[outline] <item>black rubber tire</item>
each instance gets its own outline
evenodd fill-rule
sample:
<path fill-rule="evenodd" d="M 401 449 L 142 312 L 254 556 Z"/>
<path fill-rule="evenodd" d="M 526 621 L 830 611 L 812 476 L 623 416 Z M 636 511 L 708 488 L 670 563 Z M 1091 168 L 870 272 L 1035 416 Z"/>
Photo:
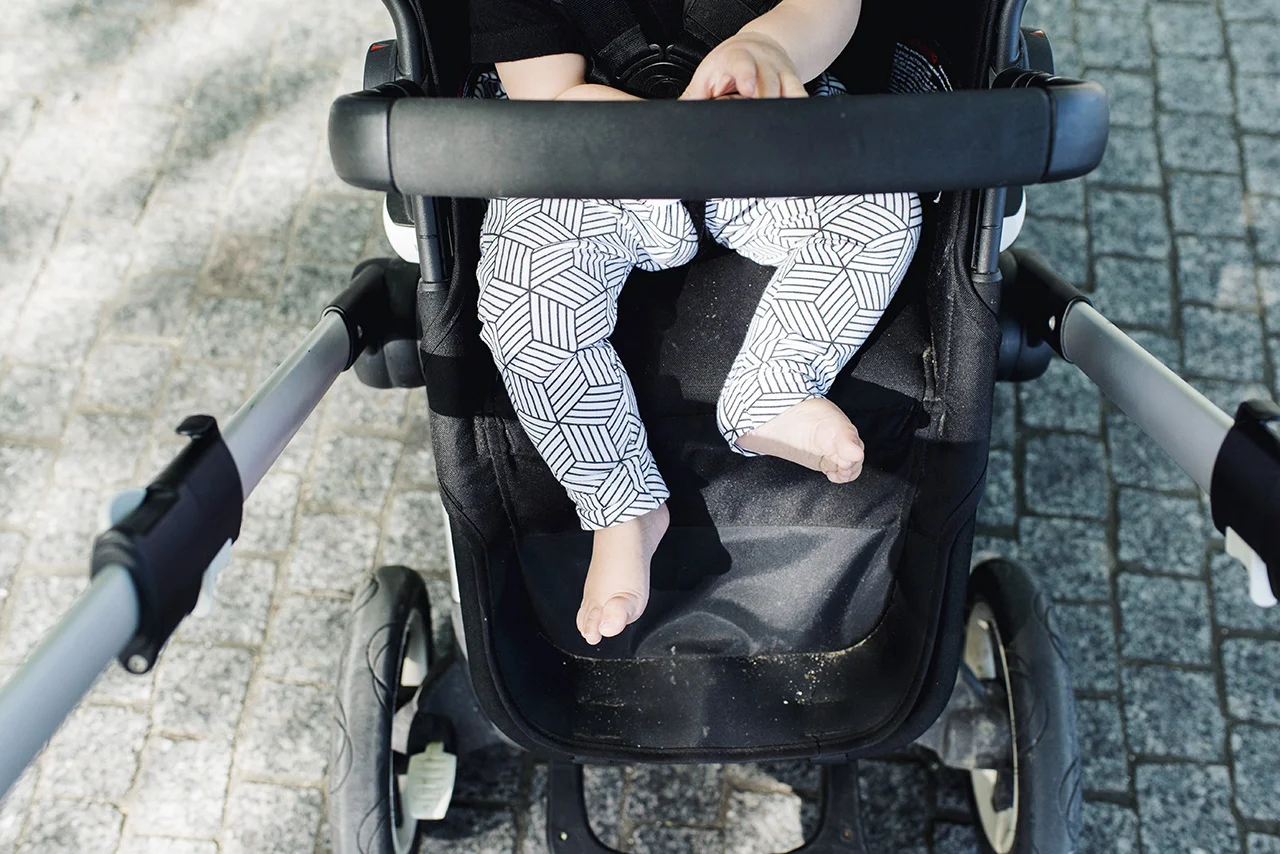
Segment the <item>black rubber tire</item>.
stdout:
<path fill-rule="evenodd" d="M 1082 822 L 1082 774 L 1073 691 L 1066 645 L 1058 628 L 1051 599 L 1025 569 L 1011 561 L 994 558 L 976 567 L 970 577 L 969 607 L 980 600 L 986 603 L 994 616 L 1004 648 L 1009 673 L 1019 766 L 1017 819 L 1012 854 L 1070 854 L 1077 851 Z M 989 854 L 992 850 L 974 811 L 979 851 Z"/>
<path fill-rule="evenodd" d="M 406 625 L 415 610 L 425 619 L 428 663 L 431 659 L 429 600 L 421 576 L 403 566 L 380 567 L 354 596 L 338 678 L 336 718 L 329 771 L 328 808 L 334 854 L 394 854 L 393 800 L 390 786 L 392 756 L 391 729 L 404 652 L 402 648 Z M 421 823 L 410 850 L 416 851 L 421 841 Z"/>

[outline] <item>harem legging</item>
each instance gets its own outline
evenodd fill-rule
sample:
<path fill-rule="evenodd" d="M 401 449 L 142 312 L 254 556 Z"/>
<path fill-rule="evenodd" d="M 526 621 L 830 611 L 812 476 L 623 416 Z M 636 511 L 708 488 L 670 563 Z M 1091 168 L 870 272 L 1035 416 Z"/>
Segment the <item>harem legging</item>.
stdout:
<path fill-rule="evenodd" d="M 654 271 L 686 264 L 696 255 L 698 241 L 686 208 L 678 201 L 492 200 L 482 230 L 478 306 L 483 338 L 491 350 L 521 423 L 544 460 L 575 502 L 583 528 L 596 529 L 619 524 L 657 508 L 670 495 L 651 455 L 631 384 L 608 338 L 614 329 L 618 296 L 633 267 Z M 838 373 L 875 328 L 907 270 L 919 239 L 921 204 L 914 194 L 708 201 L 706 216 L 707 231 L 719 242 L 760 264 L 776 267 L 725 382 L 717 408 L 718 427 L 731 448 L 744 455 L 736 440 L 799 402 L 826 394 Z"/>

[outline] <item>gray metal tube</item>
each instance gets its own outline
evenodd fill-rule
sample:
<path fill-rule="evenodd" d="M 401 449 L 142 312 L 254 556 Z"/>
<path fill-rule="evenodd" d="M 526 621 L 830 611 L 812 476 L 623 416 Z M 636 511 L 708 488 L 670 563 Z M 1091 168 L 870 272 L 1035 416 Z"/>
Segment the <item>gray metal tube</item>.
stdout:
<path fill-rule="evenodd" d="M 127 570 L 112 565 L 96 575 L 92 583 L 22 665 L 0 689 L 0 798 L 8 791 L 113 658 L 121 652 L 136 630 L 139 617 L 138 604 L 133 584 Z"/>
<path fill-rule="evenodd" d="M 1067 311 L 1061 332 L 1064 356 L 1075 364 L 1188 474 L 1206 492 L 1210 491 L 1213 470 L 1220 447 L 1233 424 L 1232 418 L 1161 363 L 1086 303 L 1077 302 Z"/>
<path fill-rule="evenodd" d="M 247 498 L 347 365 L 351 344 L 344 322 L 336 312 L 329 312 L 254 394 L 222 427 L 222 435 L 240 473 L 243 496 Z"/>

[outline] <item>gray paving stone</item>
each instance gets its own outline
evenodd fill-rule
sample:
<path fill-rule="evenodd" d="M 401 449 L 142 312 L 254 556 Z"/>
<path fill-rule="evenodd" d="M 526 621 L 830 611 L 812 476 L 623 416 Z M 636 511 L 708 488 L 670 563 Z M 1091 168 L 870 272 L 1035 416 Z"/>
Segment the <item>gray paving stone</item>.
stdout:
<path fill-rule="evenodd" d="M 607 766 L 585 766 L 584 771 L 584 793 L 591 827 L 605 844 L 616 846 L 625 777 L 622 768 Z"/>
<path fill-rule="evenodd" d="M 331 731 L 333 699 L 331 689 L 262 680 L 257 682 L 242 726 L 236 741 L 236 767 L 251 774 L 277 777 L 319 786 L 327 764 Z"/>
<path fill-rule="evenodd" d="M 1039 184 L 1025 188 L 1028 200 L 1028 211 L 1043 217 L 1083 221 L 1085 217 L 1085 184 L 1083 180 L 1076 179 L 1048 184 Z"/>
<path fill-rule="evenodd" d="M 198 413 L 211 415 L 223 422 L 230 417 L 248 397 L 248 369 L 225 366 L 214 367 L 206 363 L 183 361 L 174 366 L 164 390 L 156 419 L 157 429 L 170 436 L 187 416 Z"/>
<path fill-rule="evenodd" d="M 1127 667 L 1123 670 L 1126 724 L 1130 747 L 1137 755 L 1216 761 L 1222 761 L 1225 736 L 1225 724 L 1220 709 L 1215 681 L 1212 674 L 1182 671 L 1159 667 Z"/>
<path fill-rule="evenodd" d="M 321 266 L 307 264 L 288 267 L 277 294 L 276 301 L 271 313 L 271 320 L 277 323 L 310 326 L 318 322 L 324 307 L 346 287 L 349 282 L 351 271 L 347 266 Z"/>
<path fill-rule="evenodd" d="M 1107 90 L 1110 100 L 1112 125 L 1119 127 L 1151 127 L 1155 120 L 1155 91 L 1153 78 L 1150 74 L 1129 72 L 1107 69 L 1096 69 L 1091 67 L 1086 70 L 1085 78 L 1097 82 Z"/>
<path fill-rule="evenodd" d="M 350 609 L 350 602 L 345 599 L 316 598 L 291 595 L 282 601 L 273 615 L 262 666 L 263 674 L 275 679 L 331 685 L 337 677 L 338 659 Z"/>
<path fill-rule="evenodd" d="M 291 540 L 302 480 L 295 474 L 270 472 L 262 480 L 246 502 L 241 536 L 237 543 L 240 548 L 256 551 L 278 552 L 287 549 Z"/>
<path fill-rule="evenodd" d="M 83 363 L 84 357 L 98 333 L 98 322 L 103 303 L 96 298 L 73 297 L 36 292 L 30 297 L 23 308 L 9 344 L 8 357 L 16 362 L 51 368 L 78 369 Z M 68 322 L 68 318 L 74 318 L 74 322 Z"/>
<path fill-rule="evenodd" d="M 1252 631 L 1267 631 L 1280 634 L 1280 609 L 1275 608 L 1265 609 L 1254 605 L 1249 597 L 1246 571 L 1240 562 L 1222 552 L 1214 552 L 1209 561 L 1214 593 L 1214 615 L 1220 627 Z"/>
<path fill-rule="evenodd" d="M 1267 836 L 1251 833 L 1248 837 L 1248 854 L 1280 854 L 1280 837 L 1272 836 Z"/>
<path fill-rule="evenodd" d="M 0 609 L 9 594 L 11 581 L 14 573 L 21 562 L 28 542 L 27 538 L 19 534 L 8 532 L 0 532 Z"/>
<path fill-rule="evenodd" d="M 0 379 L 0 433 L 31 438 L 56 439 L 62 432 L 71 398 L 77 383 L 77 375 L 63 370 L 52 370 L 18 365 Z"/>
<path fill-rule="evenodd" d="M 385 528 L 385 538 L 382 551 L 382 564 L 400 563 L 424 572 L 448 569 L 445 524 L 438 493 L 414 491 L 399 493 L 391 500 L 391 509 Z"/>
<path fill-rule="evenodd" d="M 210 80 L 200 88 L 194 99 L 188 103 L 175 145 L 173 155 L 178 160 L 199 160 L 221 152 L 243 140 L 258 114 L 261 104 L 261 95 L 255 91 L 228 87 L 221 80 Z"/>
<path fill-rule="evenodd" d="M 1034 572 L 1056 600 L 1105 601 L 1110 597 L 1110 575 L 1114 562 L 1104 528 L 1100 523 L 1078 520 L 1022 516 L 1018 526 L 1018 556 Z"/>
<path fill-rule="evenodd" d="M 85 577 L 26 576 L 18 578 L 11 598 L 4 600 L 7 607 L 7 626 L 0 644 L 0 659 L 16 663 L 20 662 L 66 612 L 87 584 L 87 573 Z"/>
<path fill-rule="evenodd" d="M 1237 176 L 1204 175 L 1179 172 L 1169 176 L 1170 209 L 1175 232 L 1201 236 L 1232 237 L 1244 237 L 1246 221 L 1241 183 Z"/>
<path fill-rule="evenodd" d="M 721 850 L 724 844 L 724 832 L 719 830 L 707 830 L 677 827 L 645 826 L 637 829 L 634 835 L 632 850 L 633 854 L 663 854 L 670 851 L 709 852 Z"/>
<path fill-rule="evenodd" d="M 237 782 L 228 796 L 226 827 L 221 836 L 222 854 L 252 854 L 269 851 L 310 851 L 315 843 L 316 833 L 323 809 L 323 799 L 319 790 L 287 788 L 250 782 Z"/>
<path fill-rule="evenodd" d="M 1256 314 L 1239 311 L 1231 311 L 1195 306 L 1185 306 L 1182 311 L 1182 321 L 1184 340 L 1184 366 L 1191 375 L 1238 380 L 1260 380 L 1264 377 L 1263 356 L 1264 351 L 1262 329 Z"/>
<path fill-rule="evenodd" d="M 1169 257 L 1170 241 L 1166 225 L 1164 200 L 1158 195 L 1125 191 L 1115 191 L 1089 188 L 1089 221 L 1093 252 L 1100 254 L 1116 254 L 1134 256 L 1160 261 Z"/>
<path fill-rule="evenodd" d="M 874 851 L 892 851 L 901 854 L 923 854 L 928 850 L 925 838 L 927 805 L 920 793 L 925 791 L 927 775 L 924 768 L 917 764 L 864 761 L 859 763 L 859 789 L 862 805 L 863 833 L 868 849 Z"/>
<path fill-rule="evenodd" d="M 1280 267 L 1263 267 L 1258 270 L 1257 279 L 1265 320 L 1269 330 L 1280 329 Z"/>
<path fill-rule="evenodd" d="M 310 482 L 305 484 L 303 490 L 304 500 L 313 507 L 353 509 L 370 514 L 378 514 L 383 507 L 403 444 L 397 440 L 358 436 L 338 435 L 329 438 L 321 444 Z"/>
<path fill-rule="evenodd" d="M 1120 652 L 1122 656 L 1132 659 L 1151 660 L 1187 664 L 1209 664 L 1209 629 L 1204 618 L 1209 604 L 1204 582 L 1143 576 L 1123 572 L 1118 579 L 1118 596 L 1121 614 Z"/>
<path fill-rule="evenodd" d="M 34 767 L 30 767 L 18 779 L 6 794 L 0 797 L 0 845 L 6 852 L 14 849 L 26 822 L 30 800 L 35 789 L 37 772 Z"/>
<path fill-rule="evenodd" d="M 539 763 L 533 770 L 527 796 L 517 813 L 516 820 L 518 836 L 517 854 L 551 854 L 547 839 L 547 766 Z M 591 802 L 586 800 L 588 822 L 595 837 L 616 850 L 616 836 L 617 818 L 615 814 L 612 826 L 606 834 L 601 832 L 603 822 L 592 815 Z M 608 836 L 613 833 L 611 841 Z"/>
<path fill-rule="evenodd" d="M 124 817 L 115 807 L 107 804 L 57 800 L 35 802 L 22 844 L 16 849 L 18 854 L 115 854 Z"/>
<path fill-rule="evenodd" d="M 1095 305 L 1101 313 L 1114 323 L 1168 329 L 1172 318 L 1171 304 L 1173 299 L 1172 282 L 1168 262 L 1109 257 L 1096 257 L 1094 263 L 1095 288 L 1092 295 Z M 1071 368 L 1074 373 L 1084 375 L 1077 369 Z M 1086 376 L 1082 382 L 1089 382 Z"/>
<path fill-rule="evenodd" d="M 935 823 L 933 830 L 933 848 L 934 854 L 975 854 L 979 853 L 978 842 L 978 835 L 982 832 L 970 825 L 947 823 Z"/>
<path fill-rule="evenodd" d="M 129 818 L 129 831 L 140 835 L 213 837 L 221 825 L 232 756 L 232 745 L 226 741 L 173 740 L 152 735 L 144 748 L 139 780 L 133 792 Z"/>
<path fill-rule="evenodd" d="M 350 516 L 315 515 L 303 515 L 300 519 L 291 556 L 287 564 L 288 587 L 300 590 L 313 590 L 324 589 L 351 592 L 362 575 L 372 569 L 378 534 L 378 526 L 366 518 Z"/>
<path fill-rule="evenodd" d="M 1259 260 L 1267 263 L 1280 264 L 1280 199 L 1252 197 L 1250 203 L 1252 216 L 1251 230 Z"/>
<path fill-rule="evenodd" d="M 253 358 L 264 326 L 265 308 L 261 301 L 235 298 L 207 298 L 196 302 L 185 336 L 184 356 L 192 358 L 229 362 L 247 362 Z"/>
<path fill-rule="evenodd" d="M 224 223 L 216 238 L 208 261 L 201 273 L 201 292 L 219 296 L 269 299 L 273 296 L 283 272 L 287 251 L 288 231 L 282 228 L 265 236 L 257 233 L 245 234 L 237 228 L 238 223 Z"/>
<path fill-rule="evenodd" d="M 147 273 L 131 278 L 124 287 L 118 306 L 110 316 L 107 326 L 113 334 L 168 338 L 180 336 L 186 326 L 195 280 L 193 275 L 174 272 Z"/>
<path fill-rule="evenodd" d="M 1198 6 L 1167 3 L 1155 3 L 1150 8 L 1150 19 L 1155 50 L 1161 55 L 1181 55 L 1199 57 L 1219 57 L 1224 55 L 1224 46 L 1221 21 L 1212 6 Z"/>
<path fill-rule="evenodd" d="M 146 447 L 150 424 L 144 419 L 124 416 L 76 414 L 71 417 L 63 437 L 62 450 L 53 467 L 54 480 L 59 484 L 92 487 L 118 487 L 135 486 L 133 482 L 135 471 Z"/>
<path fill-rule="evenodd" d="M 1088 233 L 1085 227 L 1078 223 L 1059 220 L 1041 219 L 1029 216 L 1025 222 L 1017 243 L 1019 247 L 1034 249 L 1044 255 L 1054 270 L 1074 284 L 1082 287 L 1088 284 Z"/>
<path fill-rule="evenodd" d="M 1104 450 L 1100 442 L 1086 437 L 1073 435 L 1050 435 L 1026 440 L 1023 470 L 1025 507 L 1034 512 L 1050 515 L 1067 515 L 1105 519 L 1107 504 L 1106 463 Z"/>
<path fill-rule="evenodd" d="M 1043 376 L 1037 380 L 1016 385 L 1021 404 L 1019 414 L 1022 424 L 1043 429 L 1077 431 L 1097 435 L 1100 428 L 1100 397 L 1097 388 L 1080 370 L 1058 359 L 1054 359 Z M 1013 390 L 1012 384 L 999 384 L 996 388 Z M 1008 444 L 1012 447 L 1013 441 L 1010 435 Z M 1013 432 L 1011 426 L 1005 429 Z"/>
<path fill-rule="evenodd" d="M 23 258 L 39 258 L 51 245 L 58 225 L 68 205 L 68 197 L 65 192 L 54 191 L 49 188 L 9 181 L 0 190 L 0 242 L 0 256 L 8 259 Z"/>
<path fill-rule="evenodd" d="M 1233 415 L 1242 401 L 1259 398 L 1268 398 L 1272 393 L 1260 382 L 1244 382 L 1195 378 L 1190 383 L 1210 400 L 1225 411 Z"/>
<path fill-rule="evenodd" d="M 173 644 L 165 648 L 158 665 L 153 718 L 158 731 L 179 736 L 226 739 L 234 734 L 247 689 L 252 667 L 252 654 L 247 650 Z"/>
<path fill-rule="evenodd" d="M 456 808 L 450 810 L 443 821 L 429 823 L 425 829 L 420 849 L 421 854 L 454 854 L 461 850 L 482 854 L 505 854 L 513 850 L 516 839 L 515 819 L 509 810 L 487 810 Z M 639 852 L 638 844 L 633 850 Z"/>
<path fill-rule="evenodd" d="M 1180 298 L 1184 301 L 1205 303 L 1223 308 L 1254 308 L 1257 303 L 1257 293 L 1254 280 L 1254 267 L 1251 253 L 1245 241 L 1188 236 L 1177 238 L 1178 261 L 1177 274 Z"/>
<path fill-rule="evenodd" d="M 363 195 L 357 198 L 324 196 L 310 197 L 304 204 L 292 247 L 295 257 L 302 258 L 311 264 L 352 265 L 358 260 L 369 232 L 374 224 L 379 202 Z"/>
<path fill-rule="evenodd" d="M 1077 690 L 1105 692 L 1116 690 L 1118 683 L 1118 674 L 1115 656 L 1116 643 L 1111 604 L 1077 605 L 1059 604 L 1054 609 L 1064 638 L 1068 645 L 1073 685 Z"/>
<path fill-rule="evenodd" d="M 141 707 L 150 704 L 154 687 L 154 670 L 142 675 L 135 675 L 127 672 L 117 662 L 112 661 L 96 681 L 88 696 L 89 701 Z"/>
<path fill-rule="evenodd" d="M 35 509 L 33 497 L 40 494 L 49 480 L 53 455 L 51 451 L 41 448 L 0 445 L 0 523 L 21 527 L 28 523 Z"/>
<path fill-rule="evenodd" d="M 1271 195 L 1280 195 L 1280 141 L 1272 137 L 1248 135 L 1243 138 L 1246 184 L 1250 192 Z"/>
<path fill-rule="evenodd" d="M 1266 74 L 1275 75 L 1280 68 L 1280 23 L 1245 23 L 1231 22 L 1227 25 L 1228 37 L 1228 49 L 1238 72 L 1248 74 Z"/>
<path fill-rule="evenodd" d="M 190 643 L 221 644 L 244 646 L 259 646 L 263 641 L 276 574 L 276 563 L 265 560 L 244 558 L 233 555 L 233 563 L 218 574 L 212 608 L 207 615 L 192 615 L 181 624 L 174 638 Z"/>
<path fill-rule="evenodd" d="M 1139 764 L 1136 770 L 1136 787 L 1139 811 L 1142 816 L 1141 835 L 1144 851 L 1201 850 L 1218 852 L 1239 850 L 1238 832 L 1230 809 L 1230 777 L 1226 768 L 1221 766 L 1204 767 L 1181 764 Z"/>
<path fill-rule="evenodd" d="M 351 371 L 340 376 L 327 396 L 332 402 L 325 410 L 326 421 L 336 426 L 360 428 L 398 433 L 404 429 L 407 417 L 408 396 L 398 391 L 375 389 L 364 386 Z"/>
<path fill-rule="evenodd" d="M 88 566 L 93 540 L 103 527 L 101 515 L 109 497 L 109 493 L 77 487 L 52 487 L 46 491 L 29 529 L 33 540 L 25 558 L 30 564 Z"/>
<path fill-rule="evenodd" d="M 78 293 L 90 297 L 107 298 L 115 295 L 123 285 L 131 259 L 130 249 L 136 236 L 131 225 L 106 222 L 96 218 L 91 220 L 68 217 L 60 231 L 57 241 L 45 259 L 38 285 L 42 293 L 71 295 Z"/>
<path fill-rule="evenodd" d="M 1086 790 L 1128 792 L 1131 780 L 1124 739 L 1124 731 L 1120 711 L 1113 700 L 1076 699 L 1076 715 L 1083 769 L 1083 785 Z"/>
<path fill-rule="evenodd" d="M 1150 68 L 1152 61 L 1150 43 L 1145 36 L 1146 22 L 1139 16 L 1106 9 L 1077 11 L 1077 41 L 1083 63 L 1088 67 L 1114 68 L 1132 70 L 1142 70 Z"/>
<path fill-rule="evenodd" d="M 165 270 L 198 270 L 203 264 L 210 250 L 218 219 L 217 211 L 209 208 L 185 206 L 175 201 L 168 204 L 150 203 L 138 225 L 139 238 L 135 245 L 135 262 L 142 269 Z M 180 191 L 175 191 L 174 195 L 186 195 Z"/>
<path fill-rule="evenodd" d="M 1242 815 L 1255 819 L 1280 822 L 1280 767 L 1276 760 L 1280 753 L 1280 729 L 1238 725 L 1232 728 L 1230 743 L 1234 760 L 1236 804 Z"/>
<path fill-rule="evenodd" d="M 169 347 L 118 343 L 103 343 L 88 357 L 78 395 L 80 405 L 116 410 L 148 411 L 157 403 L 173 357 Z"/>
<path fill-rule="evenodd" d="M 125 796 L 133 784 L 140 755 L 150 724 L 146 713 L 117 707 L 82 705 L 73 711 L 42 753 L 40 760 L 39 797 L 50 798 L 117 801 Z"/>
<path fill-rule="evenodd" d="M 994 450 L 989 453 L 985 490 L 978 512 L 978 521 L 980 525 L 995 527 L 1009 527 L 1017 522 L 1016 493 L 1013 458 L 1011 452 Z"/>
<path fill-rule="evenodd" d="M 1122 488 L 1118 493 L 1119 559 L 1155 571 L 1198 577 L 1203 573 L 1205 539 L 1202 513 L 1198 499 L 1176 497 Z"/>
<path fill-rule="evenodd" d="M 1091 183 L 1107 185 L 1159 189 L 1162 184 L 1159 155 L 1155 133 L 1149 128 L 1130 128 L 1118 127 L 1111 130 L 1107 150 L 1100 166 L 1085 179 Z"/>
<path fill-rule="evenodd" d="M 1138 817 L 1133 811 L 1110 803 L 1086 802 L 1083 809 L 1084 821 L 1080 840 L 1082 852 L 1096 852 L 1100 854 L 1136 854 L 1139 850 L 1139 838 Z"/>
<path fill-rule="evenodd" d="M 1280 641 L 1267 641 L 1247 639 L 1228 639 L 1221 643 L 1222 666 L 1225 674 L 1228 711 L 1233 717 L 1280 725 Z"/>
<path fill-rule="evenodd" d="M 725 821 L 725 854 L 769 854 L 796 849 L 804 843 L 804 836 L 801 825 L 802 800 L 794 795 L 777 793 L 734 792 L 729 795 Z"/>
<path fill-rule="evenodd" d="M 146 836 L 126 836 L 123 840 L 117 854 L 218 854 L 217 844 L 211 841 L 192 840 Z"/>
<path fill-rule="evenodd" d="M 1166 115 L 1161 116 L 1159 122 L 1163 165 L 1171 169 L 1220 172 L 1240 174 L 1240 152 L 1233 120 L 1230 116 L 1208 115 Z"/>
<path fill-rule="evenodd" d="M 1237 74 L 1235 81 L 1237 100 L 1236 117 L 1243 130 L 1273 133 L 1280 132 L 1280 94 L 1276 90 L 1274 77 Z"/>
<path fill-rule="evenodd" d="M 1229 64 L 1224 60 L 1161 56 L 1156 59 L 1157 79 L 1159 86 L 1159 105 L 1161 109 L 1176 113 L 1205 113 L 1219 115 L 1231 115 L 1233 108 Z"/>
<path fill-rule="evenodd" d="M 1224 18 L 1230 21 L 1239 20 L 1275 20 L 1280 19 L 1280 8 L 1274 0 L 1224 0 L 1222 7 Z"/>
<path fill-rule="evenodd" d="M 629 793 L 626 805 L 626 816 L 638 824 L 661 821 L 683 825 L 710 825 L 718 822 L 721 814 L 723 782 L 721 767 L 712 765 L 694 765 L 690 766 L 642 766 L 632 769 Z"/>

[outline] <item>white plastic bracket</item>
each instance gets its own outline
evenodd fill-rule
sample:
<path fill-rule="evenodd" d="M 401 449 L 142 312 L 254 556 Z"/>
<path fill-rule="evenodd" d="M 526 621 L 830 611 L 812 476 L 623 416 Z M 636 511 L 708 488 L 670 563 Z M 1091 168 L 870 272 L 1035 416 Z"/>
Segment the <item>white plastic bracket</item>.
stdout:
<path fill-rule="evenodd" d="M 438 821 L 445 817 L 452 798 L 456 778 L 457 756 L 445 751 L 443 742 L 431 742 L 424 752 L 414 755 L 409 760 L 407 778 L 403 794 L 407 813 L 417 820 Z"/>
<path fill-rule="evenodd" d="M 1249 576 L 1250 599 L 1259 607 L 1268 608 L 1277 605 L 1277 599 L 1271 585 L 1266 564 L 1248 544 L 1233 529 L 1228 528 L 1226 535 L 1226 553 L 1244 564 Z"/>

